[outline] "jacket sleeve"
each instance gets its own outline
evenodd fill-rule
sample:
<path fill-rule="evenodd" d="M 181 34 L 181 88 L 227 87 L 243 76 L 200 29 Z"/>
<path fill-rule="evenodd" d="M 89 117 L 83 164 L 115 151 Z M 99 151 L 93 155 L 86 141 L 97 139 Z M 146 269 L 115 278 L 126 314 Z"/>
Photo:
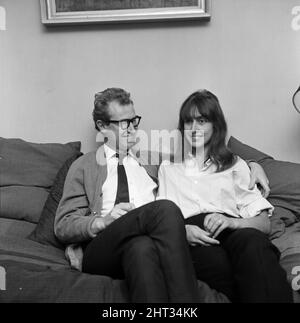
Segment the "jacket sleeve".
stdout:
<path fill-rule="evenodd" d="M 95 217 L 91 212 L 87 195 L 84 184 L 84 169 L 81 161 L 81 157 L 71 165 L 65 181 L 63 195 L 56 212 L 54 227 L 55 234 L 60 241 L 64 243 L 78 243 L 89 239 L 95 236 L 91 231 L 91 225 Z"/>

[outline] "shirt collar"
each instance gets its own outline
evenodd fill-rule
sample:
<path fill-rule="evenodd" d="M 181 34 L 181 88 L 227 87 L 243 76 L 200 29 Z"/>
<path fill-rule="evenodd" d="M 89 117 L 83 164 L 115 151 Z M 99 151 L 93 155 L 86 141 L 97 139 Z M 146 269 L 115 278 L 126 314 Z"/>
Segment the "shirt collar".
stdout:
<path fill-rule="evenodd" d="M 104 146 L 104 150 L 105 154 L 107 160 L 111 160 L 109 159 L 116 157 L 116 150 L 112 149 L 112 148 L 105 144 L 102 146 Z M 136 159 L 136 157 L 134 153 L 130 150 L 128 151 L 128 155 L 135 159 Z"/>
<path fill-rule="evenodd" d="M 108 145 L 105 144 L 103 145 L 105 154 L 107 160 L 109 160 L 114 157 L 115 157 L 116 153 L 116 151 L 108 146 Z"/>
<path fill-rule="evenodd" d="M 211 159 L 209 158 L 204 162 L 204 166 L 207 167 L 208 167 L 213 163 Z"/>
<path fill-rule="evenodd" d="M 189 153 L 188 156 L 188 157 L 185 161 L 185 165 L 188 166 L 192 165 L 193 164 L 197 165 L 196 164 L 196 157 Z M 213 163 L 211 159 L 209 158 L 205 161 L 204 161 L 203 165 L 202 170 L 205 170 L 209 168 Z"/>
<path fill-rule="evenodd" d="M 136 160 L 137 160 L 137 157 L 133 152 L 131 149 L 128 151 L 128 155 Z"/>

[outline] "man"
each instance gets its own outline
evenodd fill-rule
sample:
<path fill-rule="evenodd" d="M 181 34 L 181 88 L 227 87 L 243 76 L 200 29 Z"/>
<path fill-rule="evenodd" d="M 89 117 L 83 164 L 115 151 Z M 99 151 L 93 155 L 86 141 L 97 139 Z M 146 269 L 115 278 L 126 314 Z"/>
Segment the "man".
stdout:
<path fill-rule="evenodd" d="M 132 302 L 200 302 L 196 278 L 187 242 L 183 217 L 179 208 L 172 202 L 166 200 L 154 201 L 157 188 L 157 165 L 146 165 L 133 154 L 131 149 L 136 143 L 136 133 L 141 118 L 136 115 L 130 94 L 122 89 L 111 88 L 96 94 L 93 115 L 96 129 L 106 138 L 106 143 L 96 151 L 86 154 L 74 162 L 69 171 L 65 183 L 63 196 L 59 205 L 55 221 L 55 233 L 62 242 L 72 245 L 67 250 L 71 263 L 78 260 L 76 267 L 88 273 L 105 275 L 126 280 Z M 267 190 L 267 180 L 260 166 L 254 165 L 256 175 L 254 181 L 258 180 Z M 75 244 L 79 244 L 83 251 L 82 264 L 81 259 L 74 257 Z"/>

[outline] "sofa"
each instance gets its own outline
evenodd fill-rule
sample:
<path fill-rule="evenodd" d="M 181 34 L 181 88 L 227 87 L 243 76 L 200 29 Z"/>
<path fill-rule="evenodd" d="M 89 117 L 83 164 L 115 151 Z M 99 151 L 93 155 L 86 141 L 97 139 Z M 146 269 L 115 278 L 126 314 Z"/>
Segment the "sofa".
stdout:
<path fill-rule="evenodd" d="M 74 161 L 82 155 L 80 142 L 60 143 L 33 143 L 18 139 L 0 138 L 0 303 L 129 303 L 127 287 L 124 280 L 116 280 L 106 276 L 85 274 L 71 267 L 65 256 L 65 246 L 60 243 L 55 236 L 53 228 L 55 213 L 62 195 L 65 178 L 69 168 Z M 232 151 L 245 159 L 257 160 L 264 168 L 270 180 L 271 192 L 269 200 L 275 207 L 275 211 L 272 217 L 272 231 L 269 238 L 281 251 L 281 265 L 286 270 L 288 279 L 291 283 L 295 276 L 292 272 L 292 268 L 300 264 L 300 164 L 278 161 L 268 155 L 240 142 L 235 138 L 231 137 L 228 144 Z M 226 296 L 212 289 L 204 282 L 198 281 L 202 303 L 228 303 Z M 298 291 L 294 291 L 294 302 L 300 302 L 300 295 Z"/>

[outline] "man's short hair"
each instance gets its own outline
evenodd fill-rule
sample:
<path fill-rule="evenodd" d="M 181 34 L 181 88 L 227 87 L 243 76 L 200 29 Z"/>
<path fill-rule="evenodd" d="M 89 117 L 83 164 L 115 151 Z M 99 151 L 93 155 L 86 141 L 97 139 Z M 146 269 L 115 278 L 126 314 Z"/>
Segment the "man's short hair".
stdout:
<path fill-rule="evenodd" d="M 95 125 L 96 130 L 100 130 L 99 129 L 97 125 L 97 120 L 108 121 L 110 120 L 109 110 L 108 109 L 109 103 L 110 103 L 114 101 L 118 102 L 120 105 L 126 105 L 133 104 L 133 102 L 130 97 L 130 93 L 120 88 L 107 88 L 107 89 L 101 92 L 96 93 L 95 96 L 94 104 L 93 117 Z"/>

